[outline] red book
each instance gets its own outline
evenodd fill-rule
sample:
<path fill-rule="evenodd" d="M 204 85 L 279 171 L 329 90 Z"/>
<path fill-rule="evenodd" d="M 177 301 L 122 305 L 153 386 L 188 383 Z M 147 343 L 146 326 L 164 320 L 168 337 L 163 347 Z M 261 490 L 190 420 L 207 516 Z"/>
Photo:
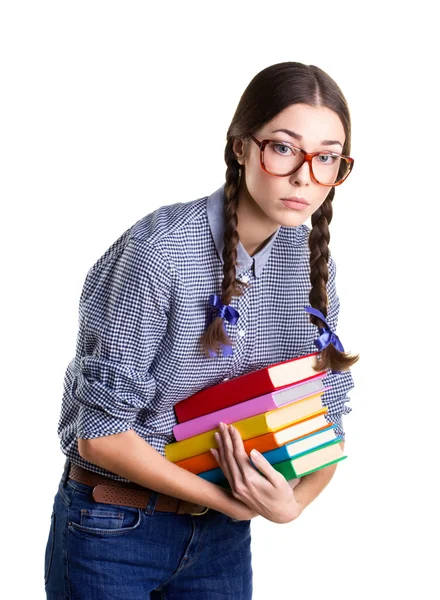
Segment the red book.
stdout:
<path fill-rule="evenodd" d="M 325 370 L 320 372 L 315 370 L 317 352 L 271 365 L 263 368 L 219 383 L 219 384 L 203 389 L 173 406 L 178 423 L 182 423 L 201 416 L 254 398 L 291 385 L 305 381 L 314 377 L 327 375 Z"/>

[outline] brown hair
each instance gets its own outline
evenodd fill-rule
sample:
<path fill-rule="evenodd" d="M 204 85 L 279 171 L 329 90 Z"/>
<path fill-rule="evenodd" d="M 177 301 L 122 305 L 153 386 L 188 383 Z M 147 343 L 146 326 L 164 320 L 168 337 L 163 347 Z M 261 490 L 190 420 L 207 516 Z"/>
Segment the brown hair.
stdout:
<path fill-rule="evenodd" d="M 255 76 L 244 91 L 227 132 L 227 141 L 224 155 L 226 164 L 225 201 L 225 223 L 223 261 L 223 279 L 221 289 L 221 298 L 224 305 L 229 304 L 232 296 L 241 296 L 246 285 L 236 279 L 236 264 L 238 240 L 237 223 L 238 192 L 241 176 L 240 166 L 233 151 L 233 142 L 235 138 L 243 140 L 270 121 L 279 113 L 292 104 L 301 103 L 316 107 L 328 107 L 340 117 L 346 136 L 342 154 L 350 156 L 351 136 L 351 123 L 347 102 L 338 85 L 321 68 L 296 62 L 284 62 L 267 67 Z M 310 305 L 327 317 L 327 290 L 330 231 L 328 227 L 332 219 L 332 204 L 336 187 L 332 187 L 324 202 L 311 216 L 312 227 L 309 237 L 311 290 L 309 296 Z M 359 359 L 359 355 L 353 356 L 339 351 L 330 343 L 319 354 L 316 370 L 347 370 Z M 210 351 L 218 352 L 220 344 L 232 345 L 224 329 L 223 318 L 216 316 L 201 336 L 201 343 L 204 353 L 208 356 Z M 310 321 L 320 329 L 326 325 L 316 316 L 310 314 Z"/>

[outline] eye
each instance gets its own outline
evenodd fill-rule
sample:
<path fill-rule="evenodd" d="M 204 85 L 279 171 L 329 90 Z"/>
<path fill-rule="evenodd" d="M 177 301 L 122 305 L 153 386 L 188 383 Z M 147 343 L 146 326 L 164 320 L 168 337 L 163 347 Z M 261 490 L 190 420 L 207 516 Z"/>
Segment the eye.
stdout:
<path fill-rule="evenodd" d="M 296 154 L 293 149 L 289 146 L 285 144 L 279 143 L 275 144 L 273 144 L 273 148 L 275 149 L 278 154 L 285 156 L 295 155 Z"/>
<path fill-rule="evenodd" d="M 339 157 L 338 155 L 328 154 L 319 154 L 317 158 L 318 158 L 319 162 L 324 165 L 333 165 L 335 162 Z"/>

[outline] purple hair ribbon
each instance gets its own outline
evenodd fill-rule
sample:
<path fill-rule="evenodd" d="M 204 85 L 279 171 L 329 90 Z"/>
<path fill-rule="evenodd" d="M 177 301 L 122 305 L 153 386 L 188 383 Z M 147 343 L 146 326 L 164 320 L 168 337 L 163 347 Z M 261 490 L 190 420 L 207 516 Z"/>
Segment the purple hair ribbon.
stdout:
<path fill-rule="evenodd" d="M 324 322 L 327 327 L 325 328 L 319 328 L 320 337 L 315 340 L 314 343 L 317 348 L 320 351 L 331 343 L 339 352 L 344 352 L 344 348 L 338 337 L 330 328 L 325 318 L 322 313 L 318 310 L 312 307 L 304 307 L 305 311 L 309 313 L 314 315 L 319 318 Z M 343 371 L 336 371 L 332 370 L 332 373 L 337 374 L 343 373 Z"/>
<path fill-rule="evenodd" d="M 209 326 L 215 317 L 219 317 L 228 321 L 231 325 L 235 325 L 237 322 L 240 314 L 231 306 L 223 304 L 220 296 L 213 294 L 209 298 L 209 305 L 216 309 L 218 314 L 214 314 L 215 311 L 210 311 L 205 329 Z M 223 352 L 223 356 L 229 356 L 233 354 L 233 351 L 230 345 L 220 344 Z M 209 349 L 209 355 L 212 357 L 216 356 L 215 352 Z M 224 320 L 223 325 L 226 334 L 226 324 Z"/>
<path fill-rule="evenodd" d="M 330 328 L 323 314 L 318 310 L 312 307 L 304 307 L 305 311 L 319 318 L 324 322 L 327 327 L 325 328 L 319 328 L 320 337 L 314 341 L 315 345 L 318 349 L 320 351 L 331 343 L 339 352 L 344 352 L 344 348 L 337 335 Z"/>

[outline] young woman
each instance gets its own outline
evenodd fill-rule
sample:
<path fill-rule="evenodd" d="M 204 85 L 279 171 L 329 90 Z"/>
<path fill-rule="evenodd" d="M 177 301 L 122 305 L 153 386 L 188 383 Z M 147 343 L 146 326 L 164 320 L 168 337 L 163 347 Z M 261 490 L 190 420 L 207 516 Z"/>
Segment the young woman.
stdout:
<path fill-rule="evenodd" d="M 340 307 L 335 285 L 336 268 L 328 248 L 334 191 L 351 173 L 349 109 L 338 85 L 319 67 L 289 61 L 268 67 L 254 77 L 242 96 L 227 133 L 225 183 L 209 196 L 187 202 L 163 206 L 139 220 L 120 236 L 88 272 L 80 299 L 80 319 L 76 355 L 67 367 L 58 431 L 67 462 L 55 498 L 45 556 L 45 585 L 48 599 L 141 600 L 150 597 L 173 599 L 251 599 L 252 583 L 250 520 L 259 515 L 278 524 L 293 521 L 332 479 L 335 465 L 303 477 L 294 487 L 259 454 L 249 460 L 238 432 L 222 425 L 214 453 L 230 484 L 231 491 L 211 483 L 165 459 L 164 446 L 173 441 L 174 405 L 201 389 L 265 366 L 319 351 L 319 370 L 326 370 L 324 402 L 328 407 L 327 419 L 336 424 L 336 433 L 344 438 L 342 415 L 349 412 L 347 392 L 353 387 L 350 367 L 359 357 L 347 355 L 335 332 Z M 311 217 L 311 229 L 304 224 Z"/>

